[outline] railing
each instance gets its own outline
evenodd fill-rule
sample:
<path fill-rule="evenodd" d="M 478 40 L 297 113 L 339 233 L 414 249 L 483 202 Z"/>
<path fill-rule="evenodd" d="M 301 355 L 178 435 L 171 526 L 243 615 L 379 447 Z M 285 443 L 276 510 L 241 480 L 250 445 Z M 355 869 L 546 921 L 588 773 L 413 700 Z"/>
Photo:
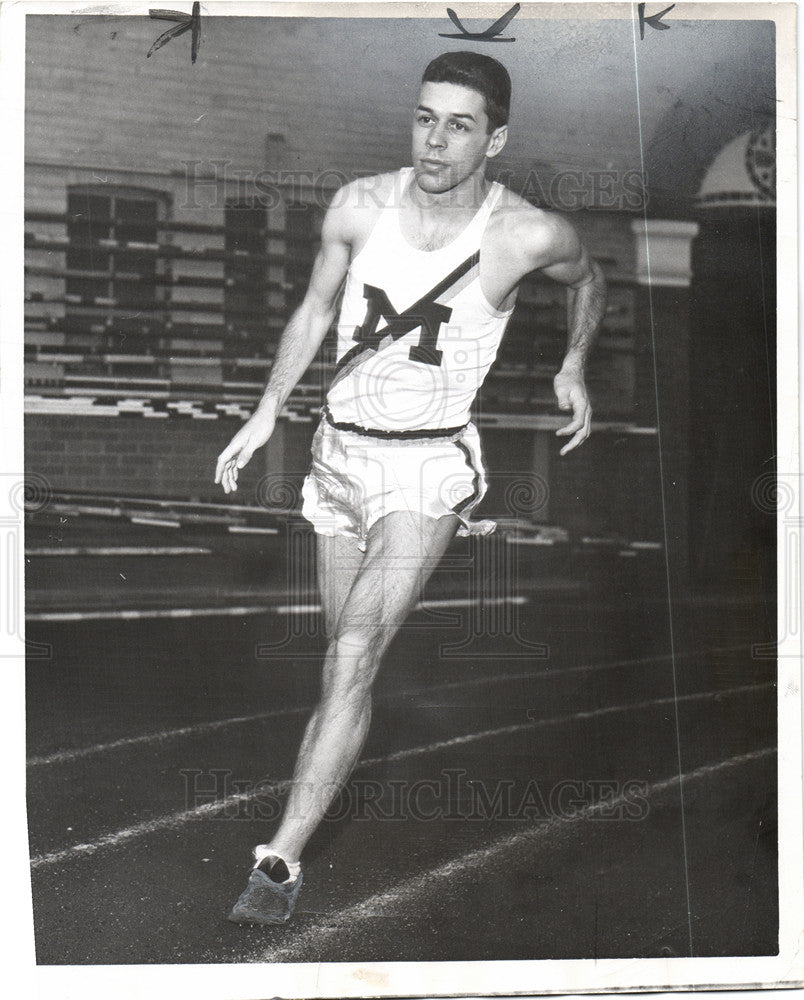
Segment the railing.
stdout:
<path fill-rule="evenodd" d="M 270 226 L 260 228 L 261 250 L 227 249 L 225 225 L 165 220 L 149 223 L 155 239 L 78 238 L 68 230 L 76 215 L 32 210 L 26 214 L 25 386 L 33 407 L 51 400 L 80 397 L 167 400 L 184 399 L 250 406 L 260 394 L 281 331 L 306 282 L 315 250 L 314 242 Z M 565 292 L 558 286 L 527 281 L 503 344 L 498 361 L 483 390 L 482 411 L 489 415 L 542 415 L 555 409 L 551 380 L 560 361 L 565 339 Z M 629 279 L 614 275 L 606 333 L 590 367 L 589 380 L 599 416 L 626 419 L 632 409 L 634 388 L 634 331 L 633 298 Z M 287 416 L 307 419 L 320 407 L 328 374 L 328 364 L 316 361 L 288 403 Z M 68 259 L 77 255 L 111 264 L 108 269 L 68 266 Z M 92 283 L 108 285 L 103 295 L 91 290 Z"/>

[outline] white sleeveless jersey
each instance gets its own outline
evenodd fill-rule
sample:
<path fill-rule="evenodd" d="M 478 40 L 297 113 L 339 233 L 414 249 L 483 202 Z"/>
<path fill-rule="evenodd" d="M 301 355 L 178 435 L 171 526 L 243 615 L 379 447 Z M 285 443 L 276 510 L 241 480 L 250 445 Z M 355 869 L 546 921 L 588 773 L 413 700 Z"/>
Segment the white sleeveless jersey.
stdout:
<path fill-rule="evenodd" d="M 494 182 L 483 204 L 463 232 L 447 246 L 435 251 L 422 251 L 409 244 L 400 227 L 400 196 L 413 174 L 411 167 L 399 171 L 392 193 L 366 243 L 349 267 L 338 325 L 337 365 L 326 403 L 332 421 L 399 435 L 405 432 L 438 430 L 454 432 L 469 421 L 470 407 L 496 355 L 511 309 L 503 313 L 492 308 L 481 289 L 479 274 L 480 245 L 486 225 L 503 187 Z"/>

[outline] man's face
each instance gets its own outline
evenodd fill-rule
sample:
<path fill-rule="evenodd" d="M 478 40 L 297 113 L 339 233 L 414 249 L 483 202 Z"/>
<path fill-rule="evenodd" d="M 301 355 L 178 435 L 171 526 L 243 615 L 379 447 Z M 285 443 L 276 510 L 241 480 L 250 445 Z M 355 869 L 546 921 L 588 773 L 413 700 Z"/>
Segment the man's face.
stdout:
<path fill-rule="evenodd" d="M 414 116 L 412 149 L 414 174 L 420 189 L 432 193 L 442 193 L 452 189 L 483 166 L 486 158 L 497 155 L 504 145 L 507 130 L 504 126 L 489 133 L 484 97 L 475 90 L 455 84 L 426 82 L 422 87 L 417 108 Z"/>

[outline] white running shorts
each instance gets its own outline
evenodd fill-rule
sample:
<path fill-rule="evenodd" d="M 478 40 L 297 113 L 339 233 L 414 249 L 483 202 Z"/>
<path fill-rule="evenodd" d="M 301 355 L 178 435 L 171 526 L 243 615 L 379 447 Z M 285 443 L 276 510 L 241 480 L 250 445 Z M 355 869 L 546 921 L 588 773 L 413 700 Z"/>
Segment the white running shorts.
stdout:
<path fill-rule="evenodd" d="M 317 430 L 312 445 L 312 467 L 302 487 L 303 504 L 302 513 L 317 533 L 330 536 L 343 535 L 357 538 L 359 548 L 364 551 L 368 532 L 378 519 L 393 511 L 408 510 L 435 518 L 455 513 L 460 520 L 458 535 L 487 534 L 495 530 L 496 522 L 489 520 L 470 522 L 469 517 L 487 490 L 477 429 L 471 422 L 452 438 L 446 437 L 408 440 L 379 438 L 336 428 L 323 418 Z"/>

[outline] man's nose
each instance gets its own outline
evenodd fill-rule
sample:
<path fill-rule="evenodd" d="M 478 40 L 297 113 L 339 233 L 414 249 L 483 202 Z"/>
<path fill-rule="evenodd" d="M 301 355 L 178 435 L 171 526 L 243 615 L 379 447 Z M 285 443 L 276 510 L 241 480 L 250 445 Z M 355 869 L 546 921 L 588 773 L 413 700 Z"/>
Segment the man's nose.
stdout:
<path fill-rule="evenodd" d="M 427 141 L 427 146 L 434 148 L 443 148 L 446 144 L 446 132 L 439 127 L 436 127 L 428 132 Z"/>

